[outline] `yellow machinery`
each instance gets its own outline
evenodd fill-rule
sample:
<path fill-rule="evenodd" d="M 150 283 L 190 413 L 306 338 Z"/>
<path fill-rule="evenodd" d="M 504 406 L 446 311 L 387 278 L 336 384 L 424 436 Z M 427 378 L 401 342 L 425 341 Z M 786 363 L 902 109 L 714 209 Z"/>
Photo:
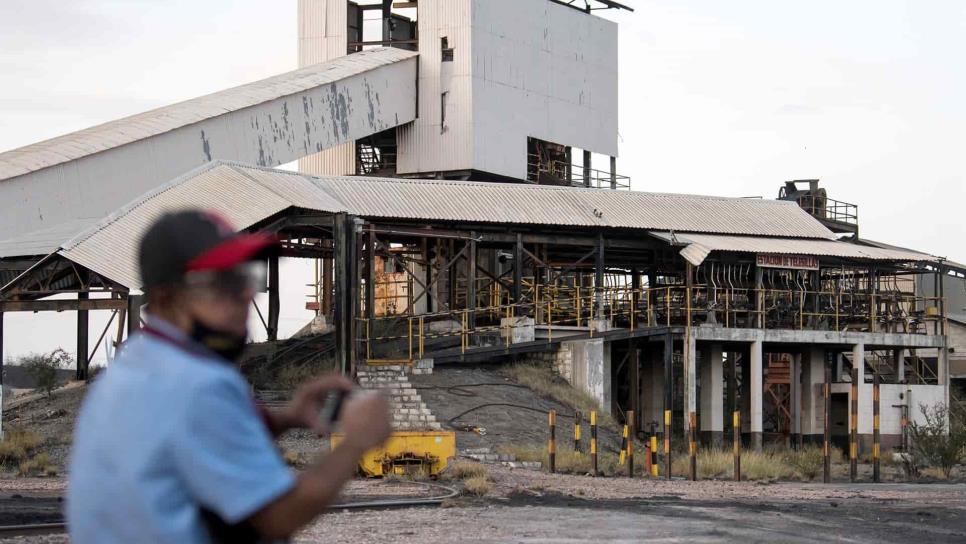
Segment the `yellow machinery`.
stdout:
<path fill-rule="evenodd" d="M 389 474 L 405 475 L 410 474 L 420 474 L 428 476 L 436 476 L 447 466 L 448 460 L 456 455 L 455 432 L 449 431 L 394 431 L 383 446 L 366 452 L 361 459 L 359 466 L 360 472 L 369 477 L 380 477 Z M 335 447 L 343 440 L 344 435 L 337 433 L 331 436 L 331 447 Z"/>

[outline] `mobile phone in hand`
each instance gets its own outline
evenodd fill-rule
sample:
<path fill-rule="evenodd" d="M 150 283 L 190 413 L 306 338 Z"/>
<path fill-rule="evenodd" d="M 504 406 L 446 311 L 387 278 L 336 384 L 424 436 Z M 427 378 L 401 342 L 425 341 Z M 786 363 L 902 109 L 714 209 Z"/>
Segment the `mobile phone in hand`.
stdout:
<path fill-rule="evenodd" d="M 350 392 L 343 390 L 336 390 L 328 393 L 319 414 L 319 418 L 325 427 L 331 431 L 339 419 L 341 415 L 342 408 Z"/>

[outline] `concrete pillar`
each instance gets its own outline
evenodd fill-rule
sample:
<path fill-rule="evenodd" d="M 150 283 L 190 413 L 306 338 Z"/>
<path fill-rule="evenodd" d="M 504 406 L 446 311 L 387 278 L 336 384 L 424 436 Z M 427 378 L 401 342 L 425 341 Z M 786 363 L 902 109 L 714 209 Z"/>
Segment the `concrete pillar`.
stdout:
<path fill-rule="evenodd" d="M 802 353 L 794 353 L 792 357 L 790 368 L 790 388 L 791 440 L 792 446 L 797 448 L 801 443 L 801 417 L 802 413 L 801 406 L 801 381 L 802 357 Z"/>
<path fill-rule="evenodd" d="M 763 441 L 763 346 L 762 341 L 758 340 L 751 343 L 750 356 L 750 375 L 748 380 L 749 384 L 750 410 L 751 419 L 750 423 L 751 441 L 751 447 L 758 452 L 762 449 Z"/>
<path fill-rule="evenodd" d="M 720 344 L 712 344 L 703 349 L 700 361 L 700 428 L 702 442 L 719 449 L 722 445 L 724 426 L 724 412 L 723 407 L 724 385 L 722 347 Z"/>
<path fill-rule="evenodd" d="M 825 352 L 823 348 L 811 346 L 803 358 L 802 380 L 800 389 L 802 413 L 801 422 L 801 431 L 807 443 L 821 443 L 823 432 L 824 400 L 822 390 L 824 379 Z"/>
<path fill-rule="evenodd" d="M 858 454 L 861 455 L 864 449 L 862 444 L 867 444 L 871 448 L 872 428 L 872 384 L 865 384 L 865 347 L 863 343 L 859 343 L 852 346 L 852 361 L 856 377 L 858 396 L 857 428 L 858 434 Z"/>
<path fill-rule="evenodd" d="M 646 361 L 643 367 L 644 379 L 643 430 L 650 433 L 652 429 L 660 430 L 663 421 L 664 399 L 664 368 L 663 357 L 658 344 L 653 343 L 648 346 Z"/>

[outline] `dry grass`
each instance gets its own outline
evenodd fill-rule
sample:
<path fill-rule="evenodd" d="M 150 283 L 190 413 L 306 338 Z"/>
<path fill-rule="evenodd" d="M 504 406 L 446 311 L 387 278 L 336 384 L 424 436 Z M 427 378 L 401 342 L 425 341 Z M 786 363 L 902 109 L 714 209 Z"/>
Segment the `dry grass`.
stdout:
<path fill-rule="evenodd" d="M 492 488 L 492 484 L 486 476 L 474 476 L 464 481 L 464 490 L 470 494 L 481 497 L 489 493 Z"/>
<path fill-rule="evenodd" d="M 40 453 L 29 460 L 21 462 L 18 467 L 18 476 L 56 476 L 57 472 L 50 459 L 48 453 Z"/>
<path fill-rule="evenodd" d="M 943 469 L 939 467 L 929 467 L 921 469 L 920 477 L 930 479 L 943 480 L 947 480 L 949 477 Z"/>
<path fill-rule="evenodd" d="M 526 362 L 512 365 L 502 369 L 501 373 L 518 383 L 527 387 L 539 394 L 557 401 L 569 407 L 582 412 L 587 419 L 591 411 L 598 411 L 599 425 L 616 428 L 616 423 L 608 412 L 601 410 L 596 400 L 590 395 L 573 387 L 555 373 L 551 368 L 546 365 Z"/>
<path fill-rule="evenodd" d="M 0 443 L 0 467 L 12 468 L 27 460 L 34 451 L 43 444 L 43 438 L 39 435 L 35 433 L 16 428 L 10 428 L 5 434 L 4 438 Z"/>
<path fill-rule="evenodd" d="M 555 469 L 557 473 L 572 474 L 588 474 L 592 472 L 592 460 L 588 452 L 580 453 L 569 450 L 559 450 L 559 444 L 555 460 Z M 543 464 L 543 470 L 548 469 L 548 454 L 545 446 L 531 445 L 500 445 L 496 449 L 499 454 L 513 455 L 517 461 L 526 462 L 539 462 Z M 627 464 L 619 464 L 619 454 L 607 451 L 603 451 L 598 454 L 598 473 L 604 476 L 627 475 Z M 645 458 L 643 449 L 635 448 L 635 475 L 644 475 Z"/>
<path fill-rule="evenodd" d="M 798 451 L 785 449 L 780 447 L 768 447 L 760 452 L 744 450 L 741 456 L 742 480 L 794 480 L 809 481 L 821 476 L 823 468 L 822 447 L 809 445 Z M 699 450 L 697 457 L 697 471 L 699 479 L 733 479 L 734 458 L 731 450 L 711 449 Z M 690 477 L 690 461 L 687 454 L 681 453 L 674 456 L 672 466 L 673 476 Z M 832 463 L 838 463 L 842 461 L 841 451 L 832 448 Z M 663 457 L 661 468 L 663 472 Z"/>
<path fill-rule="evenodd" d="M 450 463 L 446 470 L 446 474 L 450 479 L 457 480 L 467 480 L 475 478 L 488 478 L 489 474 L 487 468 L 481 463 L 473 461 L 461 461 Z"/>

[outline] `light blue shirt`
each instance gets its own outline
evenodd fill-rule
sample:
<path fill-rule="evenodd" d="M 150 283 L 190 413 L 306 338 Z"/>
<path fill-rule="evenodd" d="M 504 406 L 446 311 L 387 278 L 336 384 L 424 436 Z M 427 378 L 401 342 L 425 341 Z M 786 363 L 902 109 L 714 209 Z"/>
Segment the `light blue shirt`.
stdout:
<path fill-rule="evenodd" d="M 144 333 L 132 336 L 108 370 L 97 379 L 86 396 L 78 418 L 69 466 L 67 521 L 73 544 L 154 542 L 199 543 L 210 541 L 198 509 L 204 507 L 231 524 L 244 520 L 294 487 L 294 477 L 282 460 L 252 400 L 247 383 L 231 364 L 187 351 L 170 342 Z M 185 337 L 175 328 L 154 318 L 152 326 L 170 336 Z"/>

